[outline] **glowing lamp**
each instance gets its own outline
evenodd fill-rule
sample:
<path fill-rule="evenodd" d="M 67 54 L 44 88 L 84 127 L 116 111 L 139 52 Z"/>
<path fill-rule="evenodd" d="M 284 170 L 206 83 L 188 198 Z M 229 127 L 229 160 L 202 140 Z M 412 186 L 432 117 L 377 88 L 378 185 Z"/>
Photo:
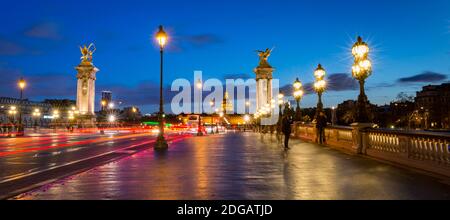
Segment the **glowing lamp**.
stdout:
<path fill-rule="evenodd" d="M 26 81 L 22 78 L 21 78 L 18 83 L 18 87 L 22 90 L 26 87 Z"/>
<path fill-rule="evenodd" d="M 164 48 L 167 43 L 168 37 L 167 33 L 164 30 L 162 24 L 160 27 L 159 25 L 159 30 L 156 35 L 156 39 L 162 50 L 163 47 Z"/>

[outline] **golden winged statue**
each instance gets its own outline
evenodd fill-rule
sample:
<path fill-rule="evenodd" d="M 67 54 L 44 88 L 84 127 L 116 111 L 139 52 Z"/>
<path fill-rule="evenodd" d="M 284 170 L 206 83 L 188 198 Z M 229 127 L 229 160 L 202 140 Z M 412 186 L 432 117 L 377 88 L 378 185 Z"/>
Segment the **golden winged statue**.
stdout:
<path fill-rule="evenodd" d="M 267 48 L 265 51 L 259 50 L 255 51 L 257 52 L 259 57 L 260 57 L 260 66 L 265 66 L 269 65 L 270 66 L 268 63 L 268 59 L 271 54 L 271 52 L 274 50 L 272 49 Z"/>
<path fill-rule="evenodd" d="M 87 47 L 85 44 L 82 48 L 80 45 L 80 50 L 82 55 L 81 60 L 84 62 L 92 62 L 93 54 L 96 50 L 96 48 L 94 44 L 92 43 Z"/>

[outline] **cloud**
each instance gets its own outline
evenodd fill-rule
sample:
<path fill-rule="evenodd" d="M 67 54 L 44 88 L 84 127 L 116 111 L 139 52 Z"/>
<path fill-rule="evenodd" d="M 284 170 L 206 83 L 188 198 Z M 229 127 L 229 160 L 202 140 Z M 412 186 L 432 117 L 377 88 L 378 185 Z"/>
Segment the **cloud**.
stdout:
<path fill-rule="evenodd" d="M 176 39 L 173 44 L 168 45 L 168 49 L 172 52 L 182 52 L 190 48 L 202 48 L 207 47 L 213 45 L 219 44 L 223 42 L 222 38 L 214 34 L 198 34 L 196 35 L 186 35 L 175 37 Z"/>
<path fill-rule="evenodd" d="M 0 37 L 0 55 L 12 56 L 13 55 L 19 55 L 25 52 L 25 48 L 21 45 L 13 41 L 9 40 L 5 38 Z"/>
<path fill-rule="evenodd" d="M 327 78 L 327 91 L 342 91 L 355 90 L 358 88 L 358 84 L 356 80 L 351 77 L 350 74 L 342 73 L 333 73 L 335 74 L 330 74 Z M 303 83 L 303 88 L 305 95 L 315 93 L 313 85 L 315 84 L 313 82 L 309 82 L 307 83 Z M 292 85 L 288 84 L 280 88 L 280 90 L 283 94 L 287 94 L 289 95 L 293 94 L 293 90 Z"/>
<path fill-rule="evenodd" d="M 48 22 L 44 22 L 42 23 L 38 23 L 32 26 L 26 30 L 24 31 L 24 35 L 28 37 L 41 39 L 54 40 L 61 40 L 62 38 L 62 34 L 61 36 L 60 31 L 57 24 Z"/>
<path fill-rule="evenodd" d="M 101 90 L 105 90 L 112 91 L 113 95 L 113 99 L 121 101 L 126 105 L 154 105 L 159 104 L 160 93 L 159 92 L 159 84 L 149 81 L 144 81 L 139 84 L 135 86 L 115 85 L 97 85 L 97 91 L 100 95 Z M 169 86 L 165 86 L 164 94 L 164 100 L 166 104 L 171 102 L 172 98 L 176 95 L 176 92 L 171 92 Z"/>
<path fill-rule="evenodd" d="M 420 74 L 414 75 L 410 77 L 401 78 L 397 80 L 397 82 L 402 83 L 408 83 L 427 82 L 437 82 L 442 81 L 447 79 L 447 75 L 439 73 L 437 73 L 429 71 L 426 71 Z"/>
<path fill-rule="evenodd" d="M 27 82 L 27 87 L 24 94 L 26 98 L 34 99 L 38 97 L 48 97 L 52 98 L 75 97 L 76 91 L 76 77 L 67 74 L 57 73 L 51 73 L 39 74 L 33 75 L 25 74 L 20 70 L 16 69 L 4 68 L 0 70 L 0 76 L 3 78 L 0 82 L 0 92 L 1 96 L 14 97 L 18 96 L 17 82 L 22 76 Z"/>
<path fill-rule="evenodd" d="M 331 74 L 328 78 L 328 87 L 327 89 L 331 91 L 343 91 L 354 90 L 358 89 L 358 82 L 348 74 L 344 73 L 334 73 L 336 74 Z"/>
<path fill-rule="evenodd" d="M 240 73 L 236 74 L 226 74 L 224 75 L 224 79 L 241 79 L 246 80 L 252 78 L 253 78 L 253 77 L 246 73 Z"/>
<path fill-rule="evenodd" d="M 366 86 L 366 89 L 369 90 L 375 89 L 386 88 L 391 88 L 397 86 L 397 85 L 398 84 L 394 83 L 380 82 L 382 83 L 377 83 L 371 86 Z"/>
<path fill-rule="evenodd" d="M 218 44 L 223 42 L 223 40 L 218 36 L 214 34 L 201 34 L 197 35 L 185 36 L 184 35 L 183 40 L 196 47 L 202 47 L 214 44 Z"/>

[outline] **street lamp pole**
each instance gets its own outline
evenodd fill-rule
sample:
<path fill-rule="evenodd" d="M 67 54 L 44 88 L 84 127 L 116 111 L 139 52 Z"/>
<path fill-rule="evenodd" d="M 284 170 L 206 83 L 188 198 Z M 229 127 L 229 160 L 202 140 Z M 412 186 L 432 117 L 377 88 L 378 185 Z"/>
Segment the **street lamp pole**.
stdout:
<path fill-rule="evenodd" d="M 198 127 L 197 136 L 203 136 L 203 133 L 201 129 L 201 125 L 202 107 L 202 89 L 203 85 L 200 79 L 198 79 L 197 86 L 197 87 L 199 90 L 199 112 L 198 123 Z"/>
<path fill-rule="evenodd" d="M 19 105 L 21 109 L 19 109 L 19 123 L 18 132 L 19 134 L 23 132 L 24 130 L 22 123 L 22 115 L 23 107 L 22 109 L 23 101 L 23 93 L 24 89 L 26 86 L 26 81 L 22 78 L 19 79 L 18 85 L 20 89 L 20 105 Z"/>
<path fill-rule="evenodd" d="M 160 47 L 160 99 L 159 120 L 159 132 L 155 147 L 155 149 L 160 150 L 165 150 L 169 147 L 164 137 L 164 122 L 163 91 L 163 56 L 164 46 L 166 45 L 167 41 L 167 35 L 163 28 L 163 26 L 159 26 L 159 30 L 157 34 L 156 33 L 156 38 Z"/>
<path fill-rule="evenodd" d="M 215 101 L 213 100 L 210 101 L 211 113 L 211 121 L 210 119 L 211 123 L 210 125 L 211 129 L 211 134 L 214 134 L 213 123 L 214 125 L 214 111 L 213 109 L 215 105 Z"/>
<path fill-rule="evenodd" d="M 361 37 L 358 37 L 357 42 L 353 45 L 352 50 L 352 54 L 354 57 L 354 63 L 352 67 L 352 76 L 359 81 L 360 89 L 360 93 L 358 97 L 356 117 L 357 122 L 366 123 L 370 121 L 369 116 L 367 111 L 368 105 L 368 99 L 365 93 L 365 80 L 371 75 L 372 71 L 372 66 L 371 61 L 367 58 L 370 50 L 367 44 L 363 41 Z"/>

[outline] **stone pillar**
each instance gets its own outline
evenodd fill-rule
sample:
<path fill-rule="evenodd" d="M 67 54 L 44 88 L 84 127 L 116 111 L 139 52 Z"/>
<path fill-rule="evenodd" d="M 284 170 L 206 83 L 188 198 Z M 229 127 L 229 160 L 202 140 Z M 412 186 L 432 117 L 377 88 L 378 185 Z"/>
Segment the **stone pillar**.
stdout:
<path fill-rule="evenodd" d="M 272 92 L 272 74 L 274 69 L 272 67 L 268 66 L 269 67 L 264 67 L 258 66 L 254 71 L 256 74 L 257 90 L 256 94 L 257 98 L 256 104 L 257 102 L 257 109 L 261 109 L 262 108 L 267 104 L 271 104 L 271 100 L 273 95 Z"/>
<path fill-rule="evenodd" d="M 80 113 L 79 120 L 82 127 L 95 127 L 95 109 L 94 111 L 95 103 L 95 86 L 96 74 L 99 70 L 90 62 L 83 62 L 75 68 L 77 71 L 77 80 L 78 78 L 77 87 L 77 100 L 76 102 L 77 108 Z"/>
<path fill-rule="evenodd" d="M 367 145 L 368 143 L 368 135 L 365 131 L 366 128 L 371 128 L 375 124 L 371 123 L 353 123 L 352 125 L 351 123 L 352 130 L 352 134 L 353 144 L 352 148 L 353 148 L 355 153 L 360 154 L 365 154 Z"/>

